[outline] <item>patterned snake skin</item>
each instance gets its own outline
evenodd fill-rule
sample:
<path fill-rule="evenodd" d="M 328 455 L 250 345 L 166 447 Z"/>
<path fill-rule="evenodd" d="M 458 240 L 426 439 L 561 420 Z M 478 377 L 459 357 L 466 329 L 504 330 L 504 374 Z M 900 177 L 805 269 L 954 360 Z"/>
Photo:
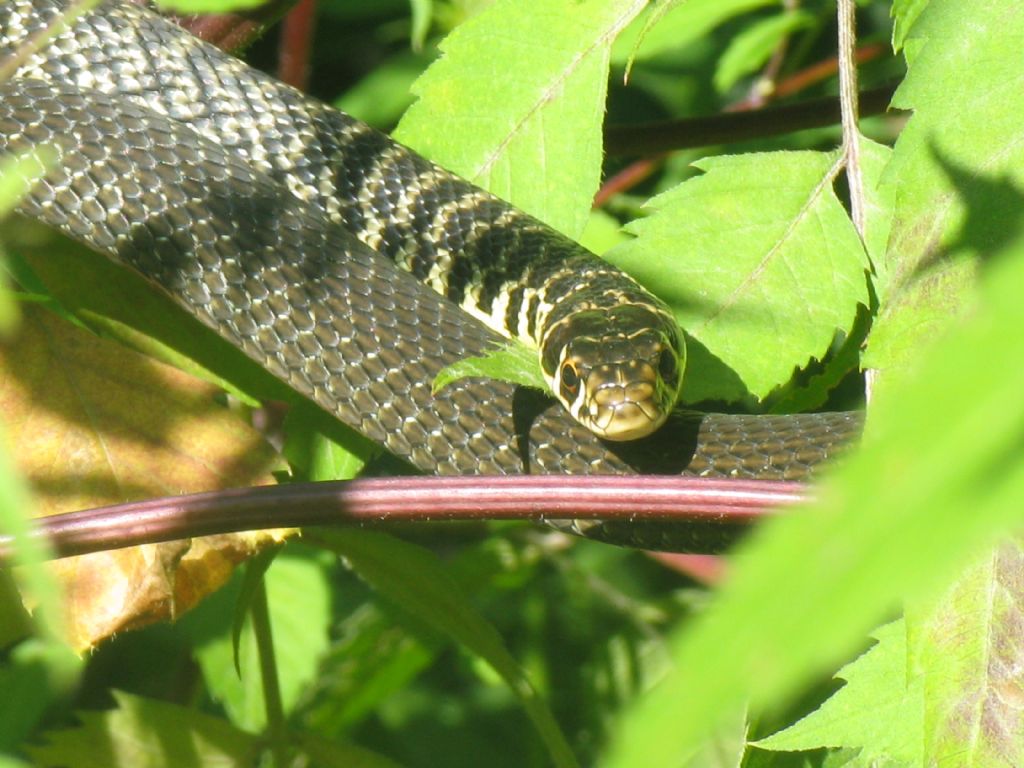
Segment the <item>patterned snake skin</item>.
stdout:
<path fill-rule="evenodd" d="M 442 474 L 571 473 L 575 474 L 653 472 L 800 480 L 860 431 L 858 415 L 736 416 L 675 412 L 654 437 L 627 443 L 603 442 L 548 398 L 491 380 L 462 380 L 434 395 L 430 384 L 443 366 L 490 349 L 501 337 L 455 305 L 479 285 L 499 321 L 519 322 L 521 305 L 532 297 L 478 277 L 528 272 L 530 251 L 563 248 L 564 239 L 350 118 L 311 100 L 201 43 L 144 8 L 108 1 L 21 62 L 15 77 L 0 85 L 0 153 L 18 153 L 49 144 L 59 159 L 19 209 L 145 275 L 211 328 L 301 393 L 420 470 Z M 69 0 L 11 0 L 0 4 L 0 56 L 18 50 L 67 10 Z M 588 526 L 587 535 L 686 550 L 695 532 L 653 522 L 644 526 Z M 415 188 L 449 241 L 443 252 L 423 253 L 425 220 L 408 216 L 408 188 Z M 476 274 L 464 255 L 481 239 L 497 243 L 485 272 Z M 453 299 L 447 301 L 391 261 L 399 261 Z M 601 280 L 600 267 L 586 277 Z M 447 259 L 449 269 L 430 268 Z"/>

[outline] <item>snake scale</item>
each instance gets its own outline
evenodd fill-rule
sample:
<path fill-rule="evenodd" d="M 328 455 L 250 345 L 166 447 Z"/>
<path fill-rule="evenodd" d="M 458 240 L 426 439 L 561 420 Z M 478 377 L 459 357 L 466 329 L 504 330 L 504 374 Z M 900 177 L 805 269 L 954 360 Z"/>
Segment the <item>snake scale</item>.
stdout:
<path fill-rule="evenodd" d="M 653 333 L 636 334 L 647 347 L 639 364 L 655 380 L 646 393 L 671 404 L 678 390 L 675 327 L 660 302 L 562 236 L 345 114 L 321 104 L 197 40 L 151 11 L 123 0 L 114 0 L 86 13 L 21 61 L 13 78 L 0 84 L 0 154 L 22 153 L 48 144 L 58 159 L 18 209 L 141 273 L 211 328 L 325 410 L 422 471 L 441 474 L 574 473 L 671 473 L 801 480 L 859 431 L 860 418 L 849 413 L 772 416 L 705 414 L 676 410 L 653 436 L 621 443 L 605 440 L 573 419 L 562 404 L 504 382 L 464 378 L 434 394 L 430 386 L 442 367 L 493 348 L 501 339 L 482 319 L 542 342 L 563 332 L 571 315 L 646 314 Z M 11 56 L 61 19 L 71 0 L 10 0 L 0 4 L 0 56 Z M 628 525 L 589 524 L 586 534 L 643 546 L 686 549 L 696 532 L 657 523 Z M 557 358 L 541 362 L 555 385 L 577 390 L 583 377 L 561 349 Z M 565 402 L 575 413 L 583 409 L 581 398 Z"/>

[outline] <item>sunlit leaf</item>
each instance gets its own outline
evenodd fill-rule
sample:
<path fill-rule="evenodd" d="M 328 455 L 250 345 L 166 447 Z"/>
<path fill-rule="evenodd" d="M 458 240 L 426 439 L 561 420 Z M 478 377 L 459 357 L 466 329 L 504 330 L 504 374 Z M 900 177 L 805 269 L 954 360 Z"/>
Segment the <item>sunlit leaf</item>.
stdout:
<path fill-rule="evenodd" d="M 893 48 L 898 51 L 902 48 L 910 33 L 917 18 L 930 0 L 893 0 L 891 10 L 894 22 L 893 37 Z"/>
<path fill-rule="evenodd" d="M 508 343 L 485 356 L 466 358 L 442 369 L 435 378 L 432 389 L 436 392 L 462 378 L 473 377 L 485 377 L 508 381 L 536 389 L 549 390 L 549 385 L 541 372 L 536 352 L 518 343 Z"/>
<path fill-rule="evenodd" d="M 867 302 L 866 256 L 845 211 L 833 191 L 830 173 L 837 159 L 833 154 L 794 152 L 727 156 L 704 159 L 696 165 L 707 172 L 652 200 L 653 215 L 627 227 L 638 237 L 606 254 L 607 258 L 636 276 L 671 304 L 682 327 L 695 342 L 682 394 L 685 401 L 740 398 L 748 392 L 760 398 L 788 380 L 796 368 L 824 355 L 838 330 L 850 331 L 859 305 Z"/>
<path fill-rule="evenodd" d="M 880 628 L 871 635 L 878 642 L 860 657 L 837 672 L 836 677 L 846 681 L 845 685 L 814 712 L 793 725 L 754 743 L 761 749 L 791 751 L 846 747 L 859 749 L 865 761 L 899 761 L 914 765 L 921 764 L 923 737 L 923 695 L 921 679 L 908 679 L 906 629 L 903 621 L 899 620 Z"/>
<path fill-rule="evenodd" d="M 1021 631 L 1024 603 L 1024 585 L 1019 577 L 1024 570 L 1024 552 L 1020 535 L 1004 541 L 961 575 L 937 604 L 918 605 L 907 614 L 912 649 L 909 667 L 923 690 L 924 732 L 921 737 L 924 765 L 956 764 L 984 766 L 1011 766 L 1024 763 L 1024 719 L 1019 703 L 1023 694 L 1019 670 L 1024 662 L 1024 638 Z"/>
<path fill-rule="evenodd" d="M 413 86 L 419 100 L 407 111 L 395 133 L 396 138 L 448 168 L 571 236 L 578 236 L 584 227 L 601 172 L 603 120 L 611 44 L 616 36 L 645 5 L 645 0 L 593 0 L 584 4 L 571 0 L 554 0 L 535 6 L 526 14 L 519 0 L 500 0 L 462 25 L 440 44 L 444 55 Z M 463 130 L 451 131 L 452 124 L 463 125 Z"/>
<path fill-rule="evenodd" d="M 781 4 L 779 0 L 661 0 L 627 29 L 613 48 L 613 60 L 617 63 L 650 58 L 671 50 L 681 48 L 707 35 L 715 28 L 730 19 L 758 8 Z"/>
<path fill-rule="evenodd" d="M 1024 213 L 1019 204 L 1024 186 L 1024 130 L 1018 117 L 1024 109 L 1024 94 L 1017 86 L 1024 74 L 1018 52 L 1024 28 L 1019 5 L 1011 0 L 966 5 L 948 0 L 932 0 L 918 18 L 912 33 L 917 48 L 908 76 L 893 99 L 894 106 L 913 109 L 913 114 L 897 143 L 883 181 L 892 187 L 895 200 L 894 222 L 887 257 L 876 262 L 878 294 L 882 309 L 868 344 L 866 365 L 888 372 L 905 367 L 917 349 L 937 338 L 961 317 L 963 308 L 971 304 L 973 279 L 979 267 L 1019 237 L 1024 227 Z"/>

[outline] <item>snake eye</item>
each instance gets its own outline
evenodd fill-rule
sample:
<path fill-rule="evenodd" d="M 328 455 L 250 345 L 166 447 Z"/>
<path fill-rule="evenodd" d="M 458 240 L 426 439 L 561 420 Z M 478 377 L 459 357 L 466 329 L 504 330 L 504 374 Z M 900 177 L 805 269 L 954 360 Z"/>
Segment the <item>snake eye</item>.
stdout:
<path fill-rule="evenodd" d="M 664 382 L 673 382 L 677 371 L 676 358 L 672 350 L 668 348 L 664 348 L 659 355 L 658 364 L 658 372 Z"/>
<path fill-rule="evenodd" d="M 578 389 L 580 382 L 580 377 L 572 362 L 567 361 L 562 364 L 560 377 L 563 388 L 571 394 L 575 394 Z"/>

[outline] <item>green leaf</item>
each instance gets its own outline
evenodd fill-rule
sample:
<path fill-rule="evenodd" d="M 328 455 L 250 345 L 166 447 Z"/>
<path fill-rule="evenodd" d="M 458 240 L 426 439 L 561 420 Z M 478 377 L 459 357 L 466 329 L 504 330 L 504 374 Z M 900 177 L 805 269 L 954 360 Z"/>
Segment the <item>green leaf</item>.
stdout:
<path fill-rule="evenodd" d="M 980 549 L 1024 519 L 1024 454 L 1020 450 L 1024 421 L 1024 308 L 1019 288 L 1024 282 L 1024 236 L 1018 236 L 1010 253 L 994 254 L 984 284 L 984 299 L 966 321 L 920 361 L 917 374 L 875 397 L 867 439 L 816 492 L 819 502 L 799 513 L 783 515 L 760 527 L 732 560 L 730 577 L 708 611 L 673 639 L 675 668 L 628 715 L 604 765 L 614 768 L 628 765 L 641 750 L 650 764 L 673 765 L 709 732 L 724 713 L 748 698 L 755 707 L 783 702 L 812 677 L 853 651 L 865 631 L 901 600 L 928 595 Z M 999 376 L 992 376 L 991 363 L 1001 360 Z"/>
<path fill-rule="evenodd" d="M 61 586 L 42 562 L 52 554 L 48 543 L 38 538 L 29 538 L 30 524 L 34 505 L 29 489 L 14 464 L 5 430 L 0 422 L 0 530 L 13 538 L 13 555 L 8 564 L 19 567 L 13 573 L 19 590 L 26 601 L 34 606 L 36 628 L 45 637 L 56 639 L 66 637 L 67 628 L 65 622 Z"/>
<path fill-rule="evenodd" d="M 370 459 L 381 452 L 381 448 L 354 430 L 342 424 L 318 407 L 306 401 L 298 401 L 289 409 L 285 422 L 285 441 L 283 452 L 293 470 L 299 479 L 307 481 L 345 480 L 355 478 Z"/>
<path fill-rule="evenodd" d="M 633 65 L 636 60 L 638 51 L 649 33 L 660 23 L 667 13 L 683 4 L 687 0 L 655 0 L 650 5 L 618 38 L 613 48 L 613 61 L 616 49 L 622 51 L 626 39 L 631 40 L 632 44 L 628 56 L 625 60 L 623 78 L 624 82 L 628 81 Z"/>
<path fill-rule="evenodd" d="M 486 661 L 500 676 L 519 700 L 547 747 L 552 761 L 558 766 L 575 766 L 576 761 L 548 707 L 535 691 L 522 669 L 509 652 L 494 627 L 477 612 L 457 582 L 430 551 L 383 534 L 366 530 L 349 529 L 341 533 L 324 532 L 323 540 L 345 559 L 355 572 L 382 596 L 418 621 L 451 638 Z"/>
<path fill-rule="evenodd" d="M 31 187 L 35 180 L 39 179 L 56 158 L 51 148 L 41 146 L 26 154 L 5 157 L 0 160 L 0 217 L 9 215 Z"/>
<path fill-rule="evenodd" d="M 746 750 L 747 729 L 748 729 L 746 707 L 741 707 L 732 716 L 725 719 L 721 725 L 685 764 L 682 768 L 741 768 Z"/>
<path fill-rule="evenodd" d="M 780 0 L 660 0 L 621 35 L 613 49 L 613 60 L 617 63 L 648 59 L 670 50 L 677 50 L 706 36 L 718 26 L 732 18 L 755 9 L 780 4 Z"/>
<path fill-rule="evenodd" d="M 67 647 L 53 640 L 29 638 L 10 648 L 0 665 L 0 691 L 4 692 L 0 700 L 0 752 L 17 748 L 20 742 L 37 728 L 49 709 L 75 690 L 84 662 Z"/>
<path fill-rule="evenodd" d="M 629 236 L 623 232 L 619 221 L 601 209 L 595 209 L 591 213 L 586 226 L 579 239 L 580 244 L 594 253 L 601 254 L 629 240 Z"/>
<path fill-rule="evenodd" d="M 767 412 L 781 414 L 806 412 L 825 407 L 832 393 L 850 373 L 859 370 L 861 352 L 870 324 L 870 315 L 867 307 L 861 307 L 851 332 L 838 336 L 824 365 L 816 372 L 804 378 L 796 378 L 772 394 Z"/>
<path fill-rule="evenodd" d="M 748 392 L 759 399 L 789 379 L 795 369 L 826 353 L 838 329 L 849 333 L 859 304 L 867 304 L 866 255 L 844 209 L 833 193 L 831 178 L 837 155 L 811 152 L 781 152 L 709 158 L 696 164 L 707 172 L 652 200 L 653 215 L 628 225 L 637 238 L 605 255 L 608 259 L 638 278 L 671 304 L 683 329 L 696 341 L 682 392 L 685 402 L 742 397 Z"/>
<path fill-rule="evenodd" d="M 248 561 L 243 571 L 242 584 L 235 607 L 234 618 L 232 626 L 232 640 L 233 660 L 236 673 L 240 679 L 242 675 L 239 651 L 240 638 L 250 612 L 254 598 L 268 569 L 280 551 L 280 547 L 271 547 L 262 551 Z"/>
<path fill-rule="evenodd" d="M 410 90 L 413 83 L 422 73 L 431 59 L 425 55 L 406 51 L 398 54 L 375 68 L 333 103 L 335 107 L 379 129 L 390 129 L 405 111 L 415 100 Z"/>
<path fill-rule="evenodd" d="M 218 13 L 228 13 L 255 8 L 265 3 L 267 0 L 157 0 L 157 5 L 165 10 L 177 13 L 213 14 Z"/>
<path fill-rule="evenodd" d="M 55 155 L 49 147 L 42 146 L 27 154 L 0 158 L 0 219 L 10 214 L 21 199 L 29 190 L 34 182 L 44 174 L 46 170 L 55 160 Z M 0 333 L 9 333 L 16 323 L 18 318 L 17 305 L 12 294 L 5 286 L 0 289 Z M 8 257 L 0 242 L 0 264 L 6 270 Z"/>
<path fill-rule="evenodd" d="M 32 634 L 32 622 L 29 613 L 25 607 L 10 570 L 6 568 L 0 568 L 0 648 L 11 648 L 19 641 Z M 0 750 L 4 745 L 2 734 L 0 736 Z M 0 734 L 2 733 L 2 725 L 0 725 Z"/>
<path fill-rule="evenodd" d="M 435 393 L 461 378 L 478 377 L 498 379 L 541 390 L 550 391 L 550 386 L 542 374 L 536 352 L 525 345 L 517 342 L 509 342 L 484 356 L 466 358 L 444 368 L 435 377 L 432 388 Z"/>
<path fill-rule="evenodd" d="M 883 626 L 871 634 L 878 642 L 858 659 L 841 669 L 835 676 L 848 682 L 818 709 L 793 725 L 752 744 L 763 750 L 800 751 L 827 747 L 831 748 L 848 747 L 861 749 L 861 758 L 867 761 L 901 761 L 916 765 L 921 764 L 923 729 L 923 695 L 921 679 L 907 680 L 907 648 L 905 623 L 901 620 Z"/>
<path fill-rule="evenodd" d="M 283 705 L 288 713 L 317 672 L 319 661 L 328 648 L 328 629 L 331 621 L 329 588 L 323 565 L 317 558 L 295 555 L 300 545 L 292 544 L 277 557 L 265 576 Z M 266 720 L 255 640 L 247 620 L 238 643 L 241 678 L 233 665 L 232 619 L 241 580 L 234 579 L 234 589 L 224 589 L 202 604 L 181 623 L 193 635 L 198 660 L 211 695 L 223 704 L 233 724 L 255 732 L 265 726 Z"/>
<path fill-rule="evenodd" d="M 1024 718 L 1020 707 L 1021 689 L 1020 669 L 1024 664 L 1024 637 L 1021 632 L 1024 586 L 1020 577 L 1024 570 L 1024 539 L 1020 535 L 1007 539 L 961 574 L 938 603 L 908 614 L 912 652 L 911 668 L 924 689 L 924 765 L 1015 766 L 1024 765 Z"/>
<path fill-rule="evenodd" d="M 894 22 L 893 31 L 893 49 L 899 51 L 907 40 L 917 18 L 928 4 L 930 0 L 893 0 L 891 11 Z"/>
<path fill-rule="evenodd" d="M 231 623 L 238 590 L 226 588 L 201 603 L 197 610 L 187 615 L 184 627 L 194 626 L 205 619 L 221 622 L 215 634 L 194 639 L 196 660 L 202 672 L 204 681 L 210 697 L 222 705 L 230 722 L 239 727 L 254 732 L 262 730 L 266 725 L 266 714 L 259 671 L 257 650 L 251 624 L 247 621 L 239 638 L 237 654 L 239 661 L 240 675 L 233 663 L 235 655 Z"/>
<path fill-rule="evenodd" d="M 400 768 L 399 764 L 384 756 L 353 744 L 321 738 L 312 733 L 299 733 L 296 738 L 299 747 L 309 760 L 309 764 L 318 768 Z"/>
<path fill-rule="evenodd" d="M 500 0 L 462 25 L 440 44 L 444 55 L 413 86 L 419 100 L 406 112 L 394 136 L 443 166 L 496 194 L 572 237 L 577 237 L 585 226 L 601 174 L 603 121 L 611 42 L 644 6 L 646 0 L 550 0 L 525 12 L 519 0 Z"/>
<path fill-rule="evenodd" d="M 936 338 L 960 318 L 963 307 L 970 304 L 974 276 L 979 266 L 1017 237 L 1024 226 L 1020 202 L 1024 181 L 1024 127 L 1019 118 L 1024 108 L 1024 95 L 1019 86 L 1024 76 L 1024 65 L 1019 54 L 1024 25 L 1019 4 L 1013 0 L 966 4 L 948 0 L 933 0 L 918 18 L 913 31 L 916 54 L 892 104 L 914 112 L 897 143 L 883 182 L 893 187 L 896 202 L 894 222 L 886 259 L 876 262 L 877 292 L 883 307 L 869 342 L 865 363 L 871 367 L 890 371 L 902 368 L 918 348 Z"/>
<path fill-rule="evenodd" d="M 430 24 L 433 16 L 433 0 L 410 0 L 411 17 L 411 25 L 410 42 L 414 51 L 421 51 L 430 28 Z"/>
<path fill-rule="evenodd" d="M 224 768 L 253 764 L 260 750 L 260 742 L 256 737 L 238 730 L 222 720 L 175 705 L 114 691 L 117 709 L 105 711 L 78 711 L 79 727 L 47 732 L 43 746 L 27 746 L 25 750 L 39 768 L 57 767 L 70 768 L 110 768 L 114 766 L 131 766 L 135 768 Z"/>
<path fill-rule="evenodd" d="M 346 732 L 354 725 L 377 711 L 388 698 L 405 688 L 436 659 L 438 643 L 396 625 L 393 616 L 374 602 L 366 602 L 338 620 L 334 633 L 337 638 L 332 644 L 328 655 L 321 665 L 315 688 L 310 697 L 312 704 L 303 707 L 303 720 L 312 731 L 325 734 Z"/>
<path fill-rule="evenodd" d="M 858 750 L 845 749 L 827 752 L 825 756 L 820 763 L 820 768 L 919 768 L 919 766 L 882 759 L 873 759 L 862 756 Z M 818 768 L 819 763 L 811 760 L 805 760 L 799 764 L 799 768 Z M 781 753 L 770 753 L 776 755 Z"/>
<path fill-rule="evenodd" d="M 862 349 L 873 318 L 867 307 L 861 306 L 851 331 L 837 337 L 823 369 L 806 379 L 799 377 L 772 394 L 769 410 L 774 413 L 786 413 L 801 412 L 821 408 L 826 404 L 832 391 L 849 373 L 860 368 Z M 878 261 L 884 254 L 892 221 L 892 187 L 880 185 L 880 180 L 891 154 L 892 150 L 860 136 L 860 156 L 865 198 L 865 246 L 872 261 Z"/>
<path fill-rule="evenodd" d="M 778 48 L 780 44 L 794 32 L 813 25 L 815 20 L 813 15 L 803 11 L 788 11 L 750 24 L 732 38 L 726 50 L 719 60 L 714 77 L 715 88 L 721 93 L 727 92 L 741 79 L 758 70 Z"/>
<path fill-rule="evenodd" d="M 892 226 L 895 195 L 895 190 L 892 185 L 884 184 L 883 181 L 893 150 L 858 134 L 861 173 L 862 173 L 865 201 L 865 225 L 864 242 L 872 263 L 876 264 L 884 259 Z"/>

